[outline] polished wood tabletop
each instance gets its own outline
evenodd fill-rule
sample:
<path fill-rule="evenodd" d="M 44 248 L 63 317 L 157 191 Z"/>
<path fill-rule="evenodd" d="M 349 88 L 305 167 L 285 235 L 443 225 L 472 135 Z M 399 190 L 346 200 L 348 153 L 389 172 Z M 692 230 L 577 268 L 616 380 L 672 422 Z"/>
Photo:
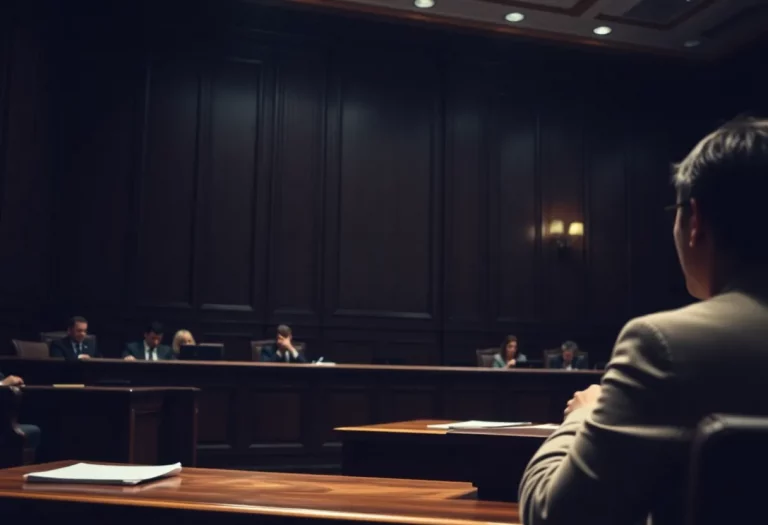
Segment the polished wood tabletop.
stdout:
<path fill-rule="evenodd" d="M 425 525 L 519 524 L 517 504 L 477 501 L 472 485 L 465 483 L 254 472 L 185 468 L 179 477 L 161 480 L 137 487 L 115 487 L 102 485 L 50 484 L 24 483 L 23 474 L 71 465 L 73 461 L 0 470 L 0 512 L 21 501 L 35 500 L 55 513 L 56 504 L 87 503 L 92 506 L 122 506 L 204 511 L 222 513 L 222 521 L 229 513 L 261 515 L 273 518 L 308 519 Z"/>
<path fill-rule="evenodd" d="M 553 429 L 547 428 L 535 428 L 538 424 L 527 426 L 481 429 L 440 429 L 428 428 L 432 425 L 456 423 L 460 422 L 455 420 L 442 420 L 421 419 L 415 420 L 349 427 L 339 427 L 334 430 L 345 435 L 360 433 L 364 434 L 369 433 L 379 435 L 407 435 L 411 434 L 424 435 L 467 434 L 477 435 L 545 438 L 553 433 Z"/>

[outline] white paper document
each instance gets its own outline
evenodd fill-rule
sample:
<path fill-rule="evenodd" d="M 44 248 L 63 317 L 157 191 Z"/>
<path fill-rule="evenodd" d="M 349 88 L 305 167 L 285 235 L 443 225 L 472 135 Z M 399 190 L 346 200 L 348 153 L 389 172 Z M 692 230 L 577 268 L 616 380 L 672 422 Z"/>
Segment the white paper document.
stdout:
<path fill-rule="evenodd" d="M 497 422 L 487 421 L 472 420 L 468 421 L 443 424 L 428 425 L 428 428 L 433 429 L 442 429 L 446 430 L 453 429 L 484 429 L 501 428 L 525 426 L 531 425 L 531 422 Z"/>
<path fill-rule="evenodd" d="M 126 485 L 135 485 L 144 482 L 168 476 L 178 475 L 182 470 L 181 463 L 160 466 L 105 465 L 86 463 L 79 463 L 66 467 L 45 471 L 24 474 L 25 482 L 80 483 Z"/>
<path fill-rule="evenodd" d="M 558 429 L 561 425 L 559 424 L 541 424 L 537 425 L 533 425 L 529 428 L 537 429 L 554 430 Z"/>

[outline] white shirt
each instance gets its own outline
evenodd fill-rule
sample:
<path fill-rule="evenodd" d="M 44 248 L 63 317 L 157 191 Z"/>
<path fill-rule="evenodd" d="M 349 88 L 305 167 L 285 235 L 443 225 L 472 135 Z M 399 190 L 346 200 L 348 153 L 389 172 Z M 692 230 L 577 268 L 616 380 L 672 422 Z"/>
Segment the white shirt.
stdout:
<path fill-rule="evenodd" d="M 157 352 L 157 348 L 150 352 L 150 349 L 145 340 L 144 344 L 145 360 L 149 360 L 156 361 L 158 360 Z"/>

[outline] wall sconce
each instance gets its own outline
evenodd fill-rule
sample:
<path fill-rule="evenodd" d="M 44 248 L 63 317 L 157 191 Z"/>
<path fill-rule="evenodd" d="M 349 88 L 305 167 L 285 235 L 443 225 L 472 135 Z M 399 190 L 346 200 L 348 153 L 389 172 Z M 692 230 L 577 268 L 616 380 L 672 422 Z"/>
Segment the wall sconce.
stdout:
<path fill-rule="evenodd" d="M 566 236 L 565 223 L 561 220 L 552 220 L 549 226 L 549 234 L 552 238 L 557 246 L 559 255 L 564 256 L 568 253 L 574 241 L 584 236 L 584 226 L 583 222 L 571 222 L 568 227 Z"/>

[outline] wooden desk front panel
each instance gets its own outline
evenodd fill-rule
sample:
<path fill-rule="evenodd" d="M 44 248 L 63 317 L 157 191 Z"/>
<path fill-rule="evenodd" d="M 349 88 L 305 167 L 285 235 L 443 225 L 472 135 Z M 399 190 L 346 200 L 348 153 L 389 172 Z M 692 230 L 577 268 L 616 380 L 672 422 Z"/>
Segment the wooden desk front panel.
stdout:
<path fill-rule="evenodd" d="M 188 523 L 230 525 L 238 524 L 337 523 L 369 523 L 415 525 L 511 525 L 519 523 L 517 504 L 477 501 L 473 487 L 467 483 L 456 483 L 255 472 L 185 468 L 180 476 L 134 487 L 120 487 L 24 483 L 22 475 L 27 472 L 60 467 L 72 462 L 0 470 L 0 515 L 12 522 L 15 517 L 34 523 L 59 522 L 66 513 L 66 521 L 86 525 L 93 523 L 160 525 Z"/>
<path fill-rule="evenodd" d="M 0 368 L 5 373 L 19 374 L 30 384 L 73 382 L 93 384 L 101 380 L 128 380 L 134 385 L 194 386 L 201 388 L 198 441 L 200 466 L 238 466 L 267 464 L 273 461 L 284 462 L 286 457 L 309 458 L 327 461 L 329 455 L 338 459 L 340 444 L 333 428 L 415 419 L 479 419 L 545 422 L 559 422 L 566 402 L 574 392 L 599 381 L 601 373 L 533 370 L 510 371 L 469 368 L 340 365 L 336 366 L 293 365 L 238 362 L 124 362 L 120 360 L 93 360 L 86 362 L 66 362 L 55 360 L 26 360 L 13 357 L 0 357 Z"/>

